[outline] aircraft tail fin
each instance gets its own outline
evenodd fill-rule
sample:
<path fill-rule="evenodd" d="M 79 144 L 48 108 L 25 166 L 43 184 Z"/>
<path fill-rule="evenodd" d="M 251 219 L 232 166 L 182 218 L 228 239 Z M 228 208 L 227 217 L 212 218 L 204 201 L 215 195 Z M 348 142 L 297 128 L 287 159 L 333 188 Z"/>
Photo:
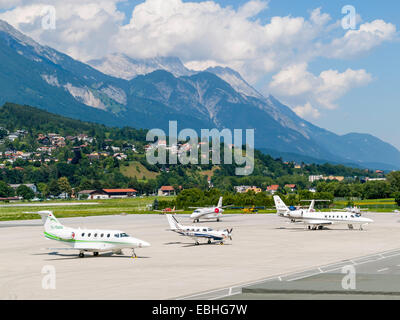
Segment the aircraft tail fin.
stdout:
<path fill-rule="evenodd" d="M 314 210 L 315 204 L 315 200 L 312 200 L 309 208 L 309 212 L 313 212 Z"/>
<path fill-rule="evenodd" d="M 170 214 L 166 214 L 167 219 L 171 230 L 174 230 L 181 229 L 181 226 L 177 220 L 174 216 Z"/>
<path fill-rule="evenodd" d="M 222 206 L 223 197 L 220 197 L 217 205 L 218 208 L 221 208 Z"/>
<path fill-rule="evenodd" d="M 52 211 L 39 211 L 41 212 L 37 212 L 41 217 L 46 231 L 49 231 L 55 229 L 63 229 L 63 225 L 57 220 Z"/>
<path fill-rule="evenodd" d="M 290 211 L 289 209 L 282 200 L 279 196 L 273 196 L 275 204 L 277 210 L 277 214 L 280 214 L 285 213 Z"/>

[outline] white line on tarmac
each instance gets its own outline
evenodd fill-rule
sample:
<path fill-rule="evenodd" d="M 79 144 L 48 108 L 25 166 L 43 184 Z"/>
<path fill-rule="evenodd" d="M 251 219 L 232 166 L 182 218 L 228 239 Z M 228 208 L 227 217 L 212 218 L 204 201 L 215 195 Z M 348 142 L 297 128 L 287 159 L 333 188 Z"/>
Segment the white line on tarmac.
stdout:
<path fill-rule="evenodd" d="M 380 273 L 381 272 L 383 272 L 389 270 L 389 268 L 384 268 L 376 271 Z"/>
<path fill-rule="evenodd" d="M 230 288 L 242 288 L 262 283 L 276 279 L 281 279 L 282 282 L 282 277 L 289 277 L 293 273 L 285 275 L 277 276 L 273 276 L 265 279 L 252 282 L 240 285 L 224 288 L 217 289 L 201 293 L 199 293 L 188 296 L 177 298 L 177 300 L 183 300 L 192 298 L 199 297 L 226 290 Z M 379 254 L 372 254 L 364 257 L 356 258 L 358 259 L 346 260 L 355 265 L 360 265 L 388 258 L 391 258 L 400 255 L 400 249 L 390 251 Z M 319 273 L 313 274 L 292 279 L 285 281 L 291 281 L 298 280 L 321 274 Z M 325 268 L 343 263 L 347 263 L 344 261 L 342 262 L 338 262 L 323 266 L 318 268 Z M 328 270 L 321 273 L 326 273 L 341 269 L 343 266 Z M 372 259 L 357 263 L 357 262 L 353 260 L 362 260 L 368 258 L 374 258 L 376 259 Z M 215 298 L 209 298 L 209 300 L 213 300 L 229 296 L 230 295 L 225 295 L 220 297 Z M 381 255 L 385 258 L 377 259 L 375 258 L 380 255 Z M 386 254 L 394 253 L 396 252 L 398 253 L 386 256 Z M 293 274 L 299 274 L 302 272 L 297 272 Z"/>

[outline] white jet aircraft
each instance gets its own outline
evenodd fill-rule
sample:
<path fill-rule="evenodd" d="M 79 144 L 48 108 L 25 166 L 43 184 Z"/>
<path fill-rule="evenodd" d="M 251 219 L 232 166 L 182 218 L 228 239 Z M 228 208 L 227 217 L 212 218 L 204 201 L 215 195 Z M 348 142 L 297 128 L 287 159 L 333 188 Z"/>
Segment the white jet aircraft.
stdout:
<path fill-rule="evenodd" d="M 190 218 L 192 218 L 194 223 L 196 222 L 200 222 L 200 219 L 216 219 L 217 222 L 219 222 L 223 212 L 225 211 L 222 209 L 228 206 L 222 207 L 222 203 L 223 197 L 220 197 L 219 201 L 216 207 L 189 207 L 195 209 L 197 209 L 191 214 Z"/>
<path fill-rule="evenodd" d="M 232 240 L 232 235 L 233 227 L 231 230 L 225 229 L 227 230 L 215 230 L 211 228 L 203 226 L 185 226 L 180 224 L 175 217 L 170 214 L 166 214 L 170 228 L 170 230 L 179 234 L 182 236 L 186 236 L 191 238 L 195 241 L 195 245 L 200 245 L 198 238 L 203 238 L 207 239 L 207 243 L 211 244 L 213 240 L 220 244 L 224 244 L 224 241 L 228 239 Z"/>
<path fill-rule="evenodd" d="M 144 241 L 132 237 L 128 235 L 123 231 L 111 230 L 76 229 L 63 226 L 55 217 L 51 211 L 41 211 L 36 213 L 41 215 L 45 230 L 44 234 L 47 239 L 58 241 L 71 247 L 69 248 L 62 248 L 56 250 L 78 250 L 80 259 L 84 257 L 84 252 L 92 252 L 94 256 L 98 256 L 100 252 L 111 252 L 115 254 L 121 254 L 123 249 L 132 249 L 132 257 L 136 257 L 135 248 L 141 248 L 148 247 L 151 245 Z"/>
<path fill-rule="evenodd" d="M 315 212 L 314 207 L 315 201 L 312 201 L 309 209 L 303 209 L 291 211 L 284 203 L 279 196 L 274 196 L 275 205 L 279 216 L 287 218 L 291 220 L 291 222 L 303 222 L 308 229 L 318 230 L 316 229 L 322 230 L 324 226 L 339 223 L 347 224 L 349 229 L 354 229 L 353 225 L 360 225 L 360 230 L 363 230 L 363 226 L 373 222 L 373 220 L 367 218 L 361 217 L 361 215 L 350 212 Z"/>

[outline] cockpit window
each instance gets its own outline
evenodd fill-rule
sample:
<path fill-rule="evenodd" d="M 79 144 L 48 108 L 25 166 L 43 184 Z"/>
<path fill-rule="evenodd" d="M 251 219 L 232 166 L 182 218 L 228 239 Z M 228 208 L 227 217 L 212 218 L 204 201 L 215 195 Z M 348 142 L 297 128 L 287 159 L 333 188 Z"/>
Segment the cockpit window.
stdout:
<path fill-rule="evenodd" d="M 208 227 L 208 231 L 213 231 L 213 229 L 209 228 Z"/>
<path fill-rule="evenodd" d="M 121 233 L 120 236 L 121 238 L 125 237 L 129 237 L 129 235 L 125 233 Z"/>
<path fill-rule="evenodd" d="M 119 234 L 117 234 L 113 235 L 117 238 L 119 238 Z"/>

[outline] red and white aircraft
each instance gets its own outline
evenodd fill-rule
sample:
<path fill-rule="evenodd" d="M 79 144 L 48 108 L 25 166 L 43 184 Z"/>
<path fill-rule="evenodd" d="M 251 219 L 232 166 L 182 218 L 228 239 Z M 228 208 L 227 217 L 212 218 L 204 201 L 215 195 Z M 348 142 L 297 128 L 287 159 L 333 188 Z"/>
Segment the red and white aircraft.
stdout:
<path fill-rule="evenodd" d="M 176 210 L 176 209 L 175 205 L 172 209 L 170 208 L 166 208 L 162 210 L 154 210 L 152 211 L 163 213 L 171 213 L 182 212 L 185 210 Z"/>
<path fill-rule="evenodd" d="M 192 218 L 194 223 L 195 222 L 200 222 L 200 219 L 215 219 L 219 222 L 223 212 L 225 211 L 222 209 L 228 206 L 222 207 L 222 203 L 223 197 L 220 197 L 218 204 L 214 207 L 201 207 L 203 208 L 195 207 L 190 207 L 196 209 L 191 215 L 190 218 Z"/>

